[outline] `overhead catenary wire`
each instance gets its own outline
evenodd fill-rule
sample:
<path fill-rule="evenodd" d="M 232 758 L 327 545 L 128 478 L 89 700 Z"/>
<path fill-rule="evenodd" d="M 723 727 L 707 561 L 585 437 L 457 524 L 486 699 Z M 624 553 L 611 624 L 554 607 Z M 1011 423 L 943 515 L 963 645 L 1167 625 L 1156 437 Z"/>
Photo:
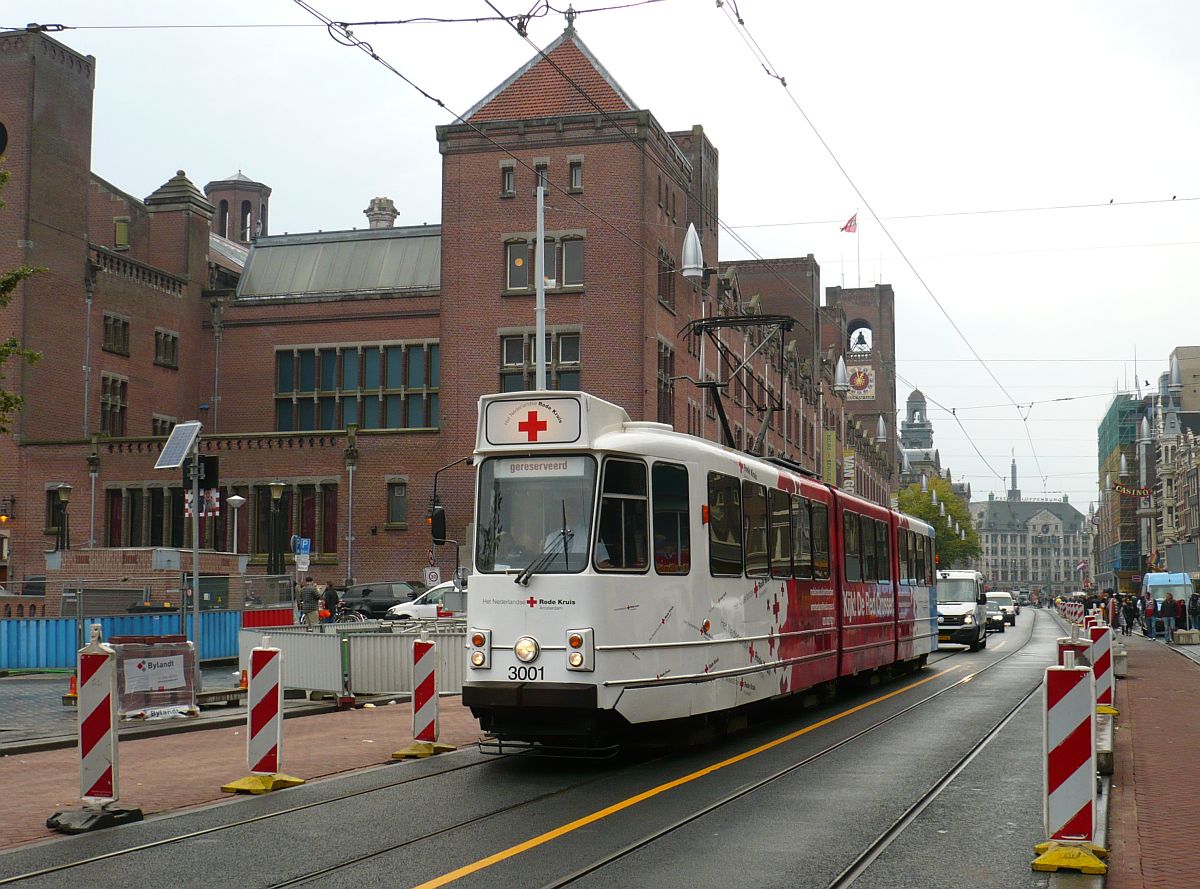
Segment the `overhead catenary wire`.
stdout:
<path fill-rule="evenodd" d="M 751 33 L 734 5 L 734 15 L 724 3 L 718 0 L 718 6 L 768 75 L 779 82 L 794 107 L 807 124 L 841 173 L 916 279 L 938 308 L 952 328 L 1003 394 L 1010 400 L 1021 419 L 1039 475 L 1045 484 L 1045 479 L 1027 421 L 1017 402 L 980 355 L 909 258 L 828 143 L 790 90 L 785 79 L 767 56 Z M 962 423 L 955 414 L 955 419 L 961 429 Z"/>

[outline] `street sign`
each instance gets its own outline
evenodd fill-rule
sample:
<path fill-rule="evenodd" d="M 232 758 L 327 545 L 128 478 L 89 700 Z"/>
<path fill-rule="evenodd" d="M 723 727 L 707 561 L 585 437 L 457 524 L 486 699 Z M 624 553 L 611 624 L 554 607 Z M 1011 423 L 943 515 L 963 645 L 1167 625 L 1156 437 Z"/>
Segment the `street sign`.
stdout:
<path fill-rule="evenodd" d="M 310 555 L 306 553 L 304 554 L 297 554 L 295 558 L 295 565 L 297 572 L 306 572 L 310 566 Z"/>
<path fill-rule="evenodd" d="M 427 587 L 431 587 L 435 586 L 441 582 L 440 568 L 436 566 L 431 566 L 423 568 L 423 581 Z"/>
<path fill-rule="evenodd" d="M 308 556 L 311 552 L 311 539 L 295 536 L 293 536 L 292 541 L 294 554 Z"/>

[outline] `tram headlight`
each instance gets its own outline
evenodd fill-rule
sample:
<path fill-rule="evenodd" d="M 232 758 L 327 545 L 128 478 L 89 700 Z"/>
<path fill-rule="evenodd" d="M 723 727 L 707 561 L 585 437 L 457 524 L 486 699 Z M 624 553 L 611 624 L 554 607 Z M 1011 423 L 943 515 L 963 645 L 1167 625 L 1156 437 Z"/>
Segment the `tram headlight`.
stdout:
<path fill-rule="evenodd" d="M 535 660 L 539 653 L 539 646 L 536 640 L 531 637 L 526 636 L 520 638 L 515 642 L 513 650 L 518 660 L 524 663 L 529 663 Z"/>
<path fill-rule="evenodd" d="M 480 668 L 484 666 L 486 662 L 486 654 L 482 651 L 476 650 L 470 655 L 470 660 L 473 667 Z"/>
<path fill-rule="evenodd" d="M 568 661 L 569 665 L 574 668 L 580 668 L 583 664 L 584 658 L 582 653 L 578 651 L 573 651 L 569 654 Z"/>

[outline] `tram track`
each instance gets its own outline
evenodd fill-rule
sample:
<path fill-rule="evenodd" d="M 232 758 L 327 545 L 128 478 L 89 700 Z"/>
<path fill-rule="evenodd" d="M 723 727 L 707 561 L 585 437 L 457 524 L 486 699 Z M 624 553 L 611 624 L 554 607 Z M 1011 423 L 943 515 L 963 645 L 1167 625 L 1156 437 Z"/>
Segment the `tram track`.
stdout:
<path fill-rule="evenodd" d="M 208 836 L 300 813 L 485 765 L 498 765 L 506 761 L 487 759 L 413 776 L 379 786 L 367 788 L 205 828 L 0 879 L 0 887 L 65 872 L 91 865 L 201 839 Z M 660 829 L 549 884 L 545 888 L 566 886 L 613 863 L 677 830 L 810 764 L 917 709 L 1019 653 L 1033 639 L 1032 634 L 1020 646 L 947 686 L 837 742 Z M 517 801 L 381 848 L 349 857 L 269 885 L 271 889 L 311 884 L 336 871 L 363 864 L 403 849 L 578 790 L 598 781 L 611 780 L 614 774 L 611 769 L 584 781 L 573 781 L 568 785 Z M 871 862 L 887 847 L 909 821 L 934 799 L 940 791 L 979 751 L 974 749 L 928 793 L 923 805 L 917 804 L 881 836 L 864 855 L 875 849 Z M 641 767 L 668 758 L 668 754 L 631 763 L 627 768 Z M 1022 705 L 1023 701 L 984 740 L 992 738 Z M 852 881 L 831 884 L 831 889 L 852 885 Z M 930 663 L 937 663 L 955 656 L 948 653 Z"/>
<path fill-rule="evenodd" d="M 619 849 L 543 886 L 542 889 L 560 889 L 591 875 L 692 823 L 728 805 L 770 785 L 912 712 L 1020 653 L 1034 639 L 1032 630 L 1029 637 L 1018 647 L 947 686 L 872 724 L 804 758 L 724 796 L 690 814 L 645 835 Z M 895 822 L 875 840 L 830 884 L 829 889 L 843 889 L 852 885 L 870 865 L 903 831 L 1003 729 L 1037 691 L 1036 686 L 950 769 Z"/>

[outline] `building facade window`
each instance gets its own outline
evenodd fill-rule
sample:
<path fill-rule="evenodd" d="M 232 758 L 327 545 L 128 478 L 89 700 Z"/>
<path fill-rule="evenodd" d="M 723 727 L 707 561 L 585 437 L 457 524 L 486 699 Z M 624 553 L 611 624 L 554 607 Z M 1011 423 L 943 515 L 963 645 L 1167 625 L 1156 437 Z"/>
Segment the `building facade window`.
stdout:
<path fill-rule="evenodd" d="M 342 429 L 351 423 L 365 429 L 439 428 L 440 424 L 440 345 L 436 342 L 394 342 L 363 345 L 283 349 L 276 351 L 276 430 L 281 431 L 313 431 Z"/>
<path fill-rule="evenodd" d="M 675 262 L 673 258 L 664 248 L 660 247 L 658 251 L 658 263 L 657 294 L 659 302 L 674 311 L 675 307 Z"/>
<path fill-rule="evenodd" d="M 513 166 L 509 165 L 501 168 L 500 173 L 500 191 L 501 197 L 513 197 L 515 193 L 515 172 Z"/>
<path fill-rule="evenodd" d="M 549 187 L 549 183 L 548 164 L 544 163 L 537 163 L 535 166 L 536 176 L 535 187 L 539 186 L 548 191 Z"/>
<path fill-rule="evenodd" d="M 524 331 L 501 335 L 500 391 L 510 392 L 532 390 L 536 384 L 535 351 L 534 331 Z M 575 391 L 581 389 L 581 365 L 580 334 L 576 331 L 554 331 L 547 333 L 545 354 L 547 386 L 552 389 Z"/>
<path fill-rule="evenodd" d="M 126 425 L 127 395 L 128 378 L 109 374 L 102 374 L 101 383 L 101 433 L 115 437 L 125 435 Z"/>
<path fill-rule="evenodd" d="M 658 381 L 657 416 L 658 422 L 674 426 L 675 355 L 674 350 L 665 342 L 660 340 L 658 344 L 658 358 L 657 375 Z"/>
<path fill-rule="evenodd" d="M 583 165 L 581 160 L 574 160 L 569 163 L 568 172 L 568 187 L 570 191 L 578 192 L 583 190 L 583 176 L 582 171 Z"/>
<path fill-rule="evenodd" d="M 386 522 L 389 527 L 407 527 L 407 480 L 387 481 L 387 518 Z"/>
<path fill-rule="evenodd" d="M 564 235 L 548 235 L 543 243 L 543 271 L 544 287 L 553 290 L 582 287 L 584 283 L 584 238 L 576 234 Z M 510 240 L 505 243 L 505 271 L 504 288 L 508 291 L 528 291 L 535 285 L 536 259 L 533 250 L 534 242 L 527 240 Z"/>
<path fill-rule="evenodd" d="M 130 320 L 126 317 L 113 313 L 105 312 L 103 316 L 103 350 L 127 356 L 129 355 L 130 331 Z"/>
<path fill-rule="evenodd" d="M 130 238 L 129 227 L 130 221 L 129 217 L 114 217 L 114 233 L 113 246 L 115 250 L 127 250 L 130 245 Z"/>
<path fill-rule="evenodd" d="M 156 437 L 163 437 L 168 436 L 177 423 L 175 418 L 156 414 L 152 416 L 152 435 Z"/>
<path fill-rule="evenodd" d="M 155 332 L 155 365 L 176 369 L 178 368 L 179 340 L 179 333 L 158 328 Z"/>

